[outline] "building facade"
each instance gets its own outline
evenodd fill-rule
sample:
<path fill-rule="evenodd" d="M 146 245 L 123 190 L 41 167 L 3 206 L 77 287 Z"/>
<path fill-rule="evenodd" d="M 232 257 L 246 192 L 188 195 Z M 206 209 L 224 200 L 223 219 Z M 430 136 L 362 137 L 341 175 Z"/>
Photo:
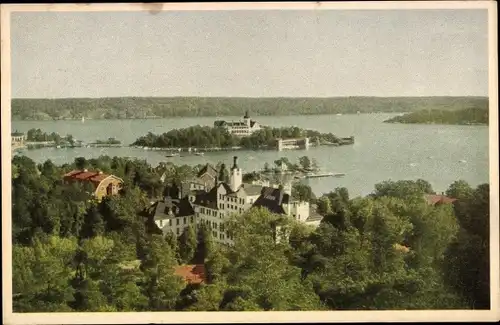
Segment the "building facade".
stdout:
<path fill-rule="evenodd" d="M 208 166 L 200 171 L 195 179 L 184 182 L 180 188 L 175 185 L 170 186 L 164 199 L 154 204 L 151 211 L 155 224 L 165 233 L 169 231 L 178 236 L 190 225 L 196 228 L 202 224 L 208 226 L 212 233 L 214 239 L 219 243 L 232 244 L 234 238 L 225 227 L 225 223 L 232 214 L 240 214 L 254 207 L 262 207 L 267 209 L 271 212 L 295 219 L 306 224 L 315 225 L 319 224 L 321 218 L 310 205 L 309 202 L 294 200 L 291 195 L 292 185 L 282 186 L 256 182 L 252 183 L 243 183 L 243 170 L 238 165 L 236 156 L 229 172 L 229 181 L 220 181 L 220 176 L 224 167 L 216 174 L 213 167 Z M 207 174 L 212 175 L 208 179 Z M 203 177 L 204 181 L 199 179 Z"/>
<path fill-rule="evenodd" d="M 229 121 L 219 120 L 214 122 L 214 127 L 224 128 L 231 134 L 241 137 L 249 136 L 253 133 L 261 129 L 260 124 L 250 118 L 250 117 L 247 111 L 242 120 L 236 121 Z"/>
<path fill-rule="evenodd" d="M 118 194 L 123 185 L 123 180 L 113 175 L 109 175 L 101 172 L 102 171 L 89 171 L 86 169 L 82 170 L 74 170 L 68 173 L 63 176 L 63 180 L 67 183 L 76 182 L 87 182 L 93 185 L 95 190 L 93 194 L 94 194 L 98 201 L 101 201 L 104 197 Z"/>
<path fill-rule="evenodd" d="M 17 148 L 24 147 L 25 143 L 25 137 L 24 133 L 22 133 L 15 131 L 17 132 L 11 133 L 11 145 L 13 149 Z"/>

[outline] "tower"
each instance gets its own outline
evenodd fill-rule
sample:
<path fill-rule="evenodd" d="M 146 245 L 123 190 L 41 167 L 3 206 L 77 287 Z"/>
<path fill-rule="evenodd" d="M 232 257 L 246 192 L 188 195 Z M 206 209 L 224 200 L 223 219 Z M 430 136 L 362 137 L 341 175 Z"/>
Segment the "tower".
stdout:
<path fill-rule="evenodd" d="M 234 155 L 233 160 L 233 166 L 231 167 L 230 178 L 230 186 L 233 191 L 236 191 L 242 184 L 242 172 L 241 168 L 238 167 L 237 162 L 238 157 Z"/>
<path fill-rule="evenodd" d="M 250 112 L 246 111 L 244 117 L 243 116 L 244 122 L 247 126 L 250 126 L 250 118 L 249 113 Z"/>

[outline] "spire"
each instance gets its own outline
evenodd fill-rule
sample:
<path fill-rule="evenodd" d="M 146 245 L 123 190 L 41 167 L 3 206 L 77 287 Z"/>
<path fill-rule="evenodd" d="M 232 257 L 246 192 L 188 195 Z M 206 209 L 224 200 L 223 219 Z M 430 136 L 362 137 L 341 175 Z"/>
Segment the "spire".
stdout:
<path fill-rule="evenodd" d="M 244 118 L 246 119 L 249 119 L 250 118 L 248 110 L 245 112 Z"/>
<path fill-rule="evenodd" d="M 231 169 L 231 170 L 238 169 L 237 161 L 238 157 L 236 156 L 234 156 L 233 159 L 233 165 Z"/>

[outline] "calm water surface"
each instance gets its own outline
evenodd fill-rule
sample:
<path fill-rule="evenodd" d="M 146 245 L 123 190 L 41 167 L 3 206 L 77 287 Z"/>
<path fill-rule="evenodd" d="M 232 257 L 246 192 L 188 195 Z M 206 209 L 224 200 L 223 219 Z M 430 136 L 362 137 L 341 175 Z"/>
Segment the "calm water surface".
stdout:
<path fill-rule="evenodd" d="M 381 122 L 396 114 L 361 114 L 359 115 L 327 115 L 272 117 L 255 117 L 262 124 L 272 126 L 294 126 L 326 132 L 330 132 L 342 137 L 355 136 L 354 146 L 334 147 L 318 147 L 307 150 L 287 151 L 247 151 L 208 153 L 203 157 L 195 156 L 166 158 L 163 151 L 149 151 L 127 147 L 117 148 L 89 148 L 57 149 L 53 148 L 25 150 L 23 154 L 38 162 L 50 159 L 57 164 L 73 161 L 77 157 L 96 158 L 101 155 L 134 157 L 145 159 L 153 165 L 169 160 L 176 164 L 216 163 L 223 160 L 229 166 L 234 155 L 238 155 L 240 166 L 246 171 L 260 169 L 267 161 L 271 166 L 274 160 L 284 156 L 294 162 L 299 157 L 305 155 L 316 159 L 323 170 L 333 172 L 347 174 L 342 178 L 319 178 L 306 181 L 318 195 L 338 187 L 347 187 L 351 196 L 366 195 L 373 191 L 375 184 L 384 180 L 421 179 L 428 180 L 436 191 L 443 191 L 455 180 L 464 179 L 474 186 L 489 181 L 488 152 L 488 126 L 422 125 L 389 124 Z M 127 145 L 148 132 L 163 133 L 175 128 L 181 128 L 193 125 L 213 125 L 214 117 L 204 118 L 174 118 L 150 120 L 86 120 L 84 124 L 80 121 L 13 121 L 12 129 L 26 132 L 32 128 L 39 128 L 46 132 L 57 132 L 62 135 L 71 134 L 77 139 L 87 142 L 115 137 Z"/>

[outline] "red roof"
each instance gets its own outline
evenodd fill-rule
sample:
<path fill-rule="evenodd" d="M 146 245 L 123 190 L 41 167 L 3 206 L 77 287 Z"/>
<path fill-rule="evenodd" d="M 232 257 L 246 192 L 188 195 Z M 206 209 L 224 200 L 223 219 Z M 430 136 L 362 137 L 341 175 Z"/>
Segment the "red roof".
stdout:
<path fill-rule="evenodd" d="M 178 266 L 174 268 L 174 273 L 179 276 L 181 276 L 184 280 L 190 284 L 197 284 L 202 283 L 206 281 L 205 274 L 205 268 L 203 264 L 197 264 L 195 265 L 186 265 Z"/>
<path fill-rule="evenodd" d="M 110 175 L 95 171 L 78 170 L 74 170 L 64 175 L 64 179 L 71 179 L 81 181 L 89 181 L 96 185 L 96 186 L 100 184 L 101 181 L 110 176 Z"/>
<path fill-rule="evenodd" d="M 430 194 L 425 196 L 428 203 L 434 205 L 438 203 L 441 203 L 450 204 L 457 200 L 456 199 L 447 197 L 448 196 L 442 195 L 438 195 Z"/>

